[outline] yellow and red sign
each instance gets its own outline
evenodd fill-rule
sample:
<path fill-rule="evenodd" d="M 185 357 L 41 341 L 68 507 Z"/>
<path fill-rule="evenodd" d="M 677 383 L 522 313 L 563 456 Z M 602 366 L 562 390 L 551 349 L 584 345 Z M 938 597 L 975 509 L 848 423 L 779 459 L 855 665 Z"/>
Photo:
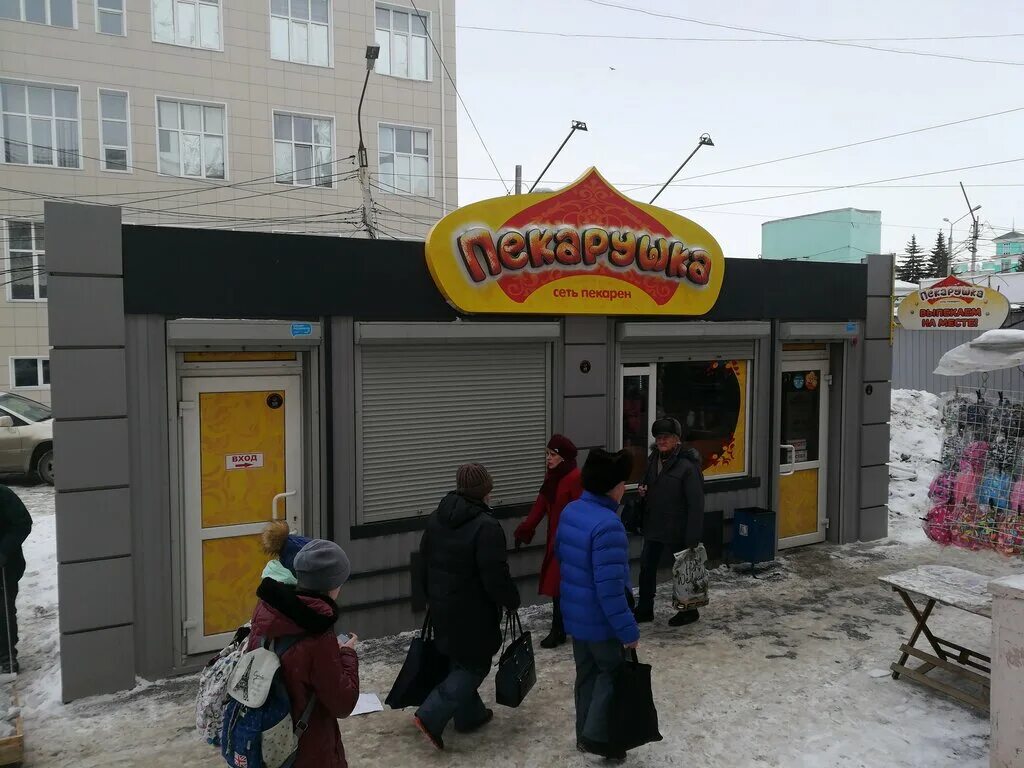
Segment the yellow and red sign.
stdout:
<path fill-rule="evenodd" d="M 433 279 L 449 303 L 465 313 L 521 313 L 555 315 L 588 314 L 637 315 L 703 315 L 714 306 L 722 286 L 725 264 L 720 246 L 704 228 L 668 210 L 630 200 L 609 185 L 596 169 L 591 168 L 579 180 L 557 192 L 509 196 L 481 201 L 462 207 L 440 220 L 426 236 L 426 260 Z"/>
<path fill-rule="evenodd" d="M 1010 308 L 1007 298 L 995 289 L 963 281 L 952 275 L 926 288 L 921 288 L 907 295 L 900 303 L 897 314 L 900 323 L 904 328 L 914 330 L 987 330 L 1000 328 L 1007 317 Z"/>

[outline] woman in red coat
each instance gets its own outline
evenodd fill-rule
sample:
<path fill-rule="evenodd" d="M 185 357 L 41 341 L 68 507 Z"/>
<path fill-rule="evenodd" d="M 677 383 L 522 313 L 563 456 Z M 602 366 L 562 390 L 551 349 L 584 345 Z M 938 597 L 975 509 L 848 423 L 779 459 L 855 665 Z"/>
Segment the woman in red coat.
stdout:
<path fill-rule="evenodd" d="M 536 501 L 527 517 L 516 530 L 514 534 L 517 544 L 530 544 L 538 526 L 544 517 L 548 518 L 546 548 L 540 574 L 539 593 L 553 598 L 553 615 L 551 632 L 541 643 L 542 648 L 553 648 L 565 642 L 566 638 L 560 607 L 559 595 L 560 579 L 559 566 L 554 551 L 557 526 L 562 509 L 569 503 L 579 498 L 582 492 L 580 471 L 576 465 L 577 449 L 570 439 L 555 433 L 547 443 L 547 472 Z"/>

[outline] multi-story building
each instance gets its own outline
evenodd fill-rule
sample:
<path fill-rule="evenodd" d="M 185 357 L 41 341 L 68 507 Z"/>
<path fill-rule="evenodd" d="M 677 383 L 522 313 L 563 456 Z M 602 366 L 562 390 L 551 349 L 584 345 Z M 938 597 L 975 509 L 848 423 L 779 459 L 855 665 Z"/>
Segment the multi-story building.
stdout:
<path fill-rule="evenodd" d="M 881 244 L 881 213 L 877 211 L 844 208 L 764 222 L 762 226 L 762 258 L 807 261 L 861 263 L 867 255 L 880 252 Z"/>
<path fill-rule="evenodd" d="M 457 205 L 454 0 L 139 0 L 0 0 L 0 238 L 5 266 L 0 305 L 0 386 L 48 402 L 49 376 L 43 200 L 55 198 L 122 206 L 127 223 L 305 232 L 328 236 L 365 236 L 370 226 L 383 238 L 421 237 L 432 222 Z M 369 205 L 356 172 L 360 135 L 357 113 L 367 74 L 367 46 L 381 46 L 362 102 L 362 138 L 367 149 Z"/>
<path fill-rule="evenodd" d="M 1018 257 L 1024 254 L 1024 234 L 1015 230 L 1012 230 L 994 238 L 992 241 L 996 246 L 996 257 Z"/>

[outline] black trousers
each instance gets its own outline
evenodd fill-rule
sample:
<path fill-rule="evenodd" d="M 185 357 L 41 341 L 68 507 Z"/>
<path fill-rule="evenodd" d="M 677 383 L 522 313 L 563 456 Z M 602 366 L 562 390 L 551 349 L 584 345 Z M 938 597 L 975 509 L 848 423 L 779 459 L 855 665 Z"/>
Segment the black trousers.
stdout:
<path fill-rule="evenodd" d="M 20 578 L 23 573 L 21 569 L 9 567 L 1 568 L 3 576 L 0 586 L 0 601 L 5 601 L 6 610 L 0 610 L 0 666 L 9 665 L 12 660 L 17 661 L 17 652 L 18 632 L 16 606 Z M 8 635 L 10 639 L 10 644 L 8 644 Z"/>
<path fill-rule="evenodd" d="M 553 634 L 565 634 L 564 625 L 560 604 L 560 598 L 558 597 L 553 598 L 552 621 L 552 628 L 551 630 Z"/>
<path fill-rule="evenodd" d="M 658 542 L 645 539 L 640 559 L 639 596 L 637 611 L 641 613 L 647 613 L 653 611 L 655 593 L 657 585 L 657 574 L 659 565 L 665 550 L 666 544 L 662 542 Z"/>

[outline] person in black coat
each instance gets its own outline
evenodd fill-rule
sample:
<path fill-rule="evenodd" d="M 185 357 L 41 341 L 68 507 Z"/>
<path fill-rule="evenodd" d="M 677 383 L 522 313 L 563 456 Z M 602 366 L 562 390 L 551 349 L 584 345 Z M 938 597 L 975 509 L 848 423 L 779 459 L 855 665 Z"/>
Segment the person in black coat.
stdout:
<path fill-rule="evenodd" d="M 682 427 L 675 418 L 662 418 L 655 421 L 652 431 L 657 445 L 648 460 L 648 466 L 638 491 L 643 499 L 642 532 L 644 537 L 639 584 L 639 599 L 635 614 L 638 622 L 652 622 L 658 566 L 666 550 L 672 553 L 699 545 L 703 529 L 704 504 L 703 479 L 700 454 L 694 449 L 682 445 Z M 672 626 L 682 626 L 699 620 L 699 611 L 679 611 L 668 623 Z"/>
<path fill-rule="evenodd" d="M 448 676 L 427 698 L 417 711 L 413 721 L 437 749 L 444 749 L 442 734 L 449 721 L 454 718 L 456 731 L 465 733 L 477 730 L 492 719 L 494 713 L 485 707 L 477 691 L 488 674 L 493 657 L 502 644 L 501 622 L 504 611 L 518 609 L 521 597 L 510 575 L 507 560 L 507 544 L 504 531 L 485 502 L 493 487 L 493 481 L 485 468 L 477 463 L 459 467 L 457 474 L 457 490 L 447 495 L 429 519 L 420 546 L 423 579 L 438 649 L 450 658 L 451 670 Z"/>
<path fill-rule="evenodd" d="M 21 547 L 32 529 L 32 518 L 19 496 L 7 486 L 0 485 L 0 568 L 2 572 L 0 583 L 0 597 L 3 601 L 4 610 L 0 611 L 0 673 L 18 672 L 17 650 L 18 634 L 16 608 L 19 582 L 25 571 L 26 564 Z"/>

